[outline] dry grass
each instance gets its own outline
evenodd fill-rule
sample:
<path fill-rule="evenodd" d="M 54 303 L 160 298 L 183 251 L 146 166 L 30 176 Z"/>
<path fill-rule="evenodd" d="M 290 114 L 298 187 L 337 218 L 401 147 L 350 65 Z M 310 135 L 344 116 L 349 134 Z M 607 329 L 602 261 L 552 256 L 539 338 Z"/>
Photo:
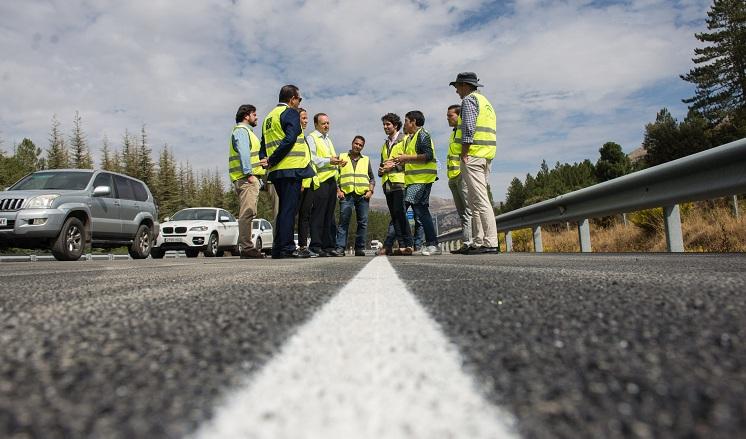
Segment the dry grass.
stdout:
<path fill-rule="evenodd" d="M 682 230 L 686 252 L 746 252 L 746 214 L 741 203 L 741 219 L 737 221 L 728 205 L 706 202 L 701 203 L 692 203 L 682 206 Z M 620 220 L 604 227 L 591 224 L 591 242 L 593 252 L 666 252 L 666 243 L 663 227 L 662 212 L 658 210 L 649 210 L 628 215 L 636 222 L 630 221 L 626 227 Z M 542 231 L 542 239 L 545 252 L 580 252 L 577 228 L 573 223 L 569 231 L 562 227 L 553 229 L 549 228 Z M 514 252 L 533 252 L 532 233 L 530 229 L 512 231 Z"/>

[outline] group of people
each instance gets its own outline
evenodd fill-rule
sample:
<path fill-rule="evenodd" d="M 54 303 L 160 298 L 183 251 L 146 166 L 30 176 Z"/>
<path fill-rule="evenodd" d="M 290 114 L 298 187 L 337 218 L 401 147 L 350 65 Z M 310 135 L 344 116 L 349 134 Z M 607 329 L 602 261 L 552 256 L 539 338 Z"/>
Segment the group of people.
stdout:
<path fill-rule="evenodd" d="M 338 154 L 329 136 L 330 118 L 325 112 L 313 115 L 314 130 L 305 136 L 309 113 L 300 106 L 302 99 L 299 87 L 285 84 L 280 91 L 278 104 L 265 118 L 261 126 L 261 141 L 253 131 L 258 123 L 256 108 L 249 104 L 239 106 L 229 145 L 229 175 L 240 204 L 238 221 L 241 258 L 263 258 L 263 254 L 251 241 L 251 223 L 256 215 L 259 192 L 264 185 L 274 200 L 275 232 L 271 254 L 274 259 L 344 256 L 353 208 L 358 219 L 354 255 L 364 256 L 369 203 L 375 189 L 376 182 L 370 158 L 362 153 L 366 140 L 361 134 L 353 137 L 349 151 Z M 421 111 L 413 110 L 405 114 L 403 122 L 396 113 L 386 113 L 381 119 L 386 138 L 382 146 L 377 174 L 380 178 L 391 217 L 388 235 L 379 254 L 394 255 L 412 255 L 417 251 L 424 256 L 441 254 L 429 206 L 432 184 L 438 179 L 434 142 L 424 127 L 425 117 Z M 446 114 L 453 131 L 450 137 L 447 165 L 449 182 L 463 230 L 463 246 L 451 253 L 473 254 L 499 252 L 494 214 L 487 192 L 491 160 L 496 156 L 496 119 L 494 109 L 486 98 L 476 90 L 481 86 L 474 72 L 464 72 L 451 83 L 462 100 L 461 105 L 451 105 Z M 410 207 L 415 219 L 415 237 L 406 214 Z M 340 204 L 339 225 L 335 222 L 334 213 L 337 200 Z M 293 238 L 297 218 L 298 246 Z"/>

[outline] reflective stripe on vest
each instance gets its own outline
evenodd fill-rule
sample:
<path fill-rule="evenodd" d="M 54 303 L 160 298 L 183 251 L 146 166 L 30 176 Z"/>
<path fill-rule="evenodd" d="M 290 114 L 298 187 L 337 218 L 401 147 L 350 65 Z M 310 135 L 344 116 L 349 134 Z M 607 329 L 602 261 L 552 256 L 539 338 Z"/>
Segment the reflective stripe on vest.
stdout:
<path fill-rule="evenodd" d="M 435 182 L 437 178 L 437 164 L 435 158 L 435 151 L 433 142 L 431 136 L 430 140 L 433 153 L 433 160 L 424 163 L 418 162 L 405 162 L 405 185 L 430 183 Z M 425 129 L 420 128 L 416 133 L 408 138 L 405 143 L 405 154 L 410 155 L 417 155 L 416 145 L 420 135 Z"/>
<path fill-rule="evenodd" d="M 400 155 L 404 154 L 404 147 L 407 137 L 405 136 L 398 142 L 393 145 L 389 154 L 386 141 L 382 146 L 381 153 L 382 162 L 399 156 Z M 405 184 L 405 177 L 404 172 L 393 170 L 384 173 L 382 177 L 382 185 L 389 181 L 392 183 Z"/>
<path fill-rule="evenodd" d="M 478 93 L 473 93 L 469 96 L 473 96 L 477 99 L 478 105 L 478 112 L 473 140 L 468 152 L 469 156 L 489 159 L 493 159 L 496 154 L 496 116 L 493 108 L 489 101 L 482 95 Z M 462 140 L 462 132 L 461 128 L 462 122 L 461 116 L 459 116 L 454 141 L 461 144 Z"/>
<path fill-rule="evenodd" d="M 317 157 L 326 158 L 330 158 L 337 155 L 331 139 L 327 137 L 329 144 L 329 148 L 327 148 L 327 144 L 318 131 L 314 131 L 309 136 L 313 138 L 316 149 L 316 153 Z M 329 164 L 327 166 L 317 169 L 318 182 L 320 183 L 337 176 L 338 170 L 338 166 Z"/>
<path fill-rule="evenodd" d="M 349 153 L 342 153 L 339 158 L 347 162 L 345 166 L 340 169 L 339 182 L 340 190 L 346 194 L 355 193 L 359 195 L 363 195 L 370 189 L 370 178 L 368 174 L 369 164 L 369 159 L 366 155 L 361 155 L 355 167 L 353 167 L 353 162 L 349 157 Z"/>
<path fill-rule="evenodd" d="M 283 111 L 290 107 L 282 105 L 278 105 L 268 114 L 262 126 L 262 131 L 265 143 L 266 152 L 268 157 L 272 155 L 285 137 L 285 133 L 282 128 L 280 117 Z M 303 169 L 307 167 L 310 162 L 310 151 L 305 139 L 303 131 L 297 136 L 295 144 L 283 159 L 273 167 L 269 168 L 269 173 L 276 170 L 299 169 Z"/>
<path fill-rule="evenodd" d="M 449 180 L 456 178 L 460 175 L 460 163 L 461 143 L 455 141 L 455 136 L 456 132 L 454 131 L 450 134 L 449 147 L 447 158 L 447 175 Z"/>
<path fill-rule="evenodd" d="M 266 171 L 259 164 L 259 157 L 260 141 L 250 128 L 243 125 L 234 126 L 229 144 L 229 175 L 232 182 L 244 177 L 243 169 L 239 153 L 235 148 L 233 142 L 235 132 L 239 129 L 245 129 L 249 137 L 250 155 L 250 162 L 252 169 L 252 174 L 257 175 L 264 175 Z"/>

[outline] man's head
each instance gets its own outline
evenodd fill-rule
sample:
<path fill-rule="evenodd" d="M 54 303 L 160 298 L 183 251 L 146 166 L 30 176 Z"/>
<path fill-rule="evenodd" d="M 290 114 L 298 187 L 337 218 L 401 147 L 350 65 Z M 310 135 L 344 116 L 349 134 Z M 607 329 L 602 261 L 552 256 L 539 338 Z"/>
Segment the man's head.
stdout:
<path fill-rule="evenodd" d="M 308 122 L 308 116 L 307 112 L 304 108 L 300 107 L 299 106 L 298 110 L 300 117 L 301 126 L 303 130 L 305 130 L 307 126 Z"/>
<path fill-rule="evenodd" d="M 477 87 L 482 87 L 483 85 L 478 83 L 478 79 L 476 73 L 472 72 L 463 72 L 458 74 L 455 81 L 450 82 L 450 85 L 455 87 L 458 94 L 462 99 L 477 89 Z"/>
<path fill-rule="evenodd" d="M 457 104 L 455 104 L 448 107 L 447 114 L 447 120 L 450 127 L 457 127 L 458 119 L 460 114 L 461 106 Z"/>
<path fill-rule="evenodd" d="M 299 108 L 302 99 L 299 88 L 294 85 L 286 85 L 281 88 L 279 95 L 278 102 L 287 104 L 290 108 Z"/>
<path fill-rule="evenodd" d="M 314 123 L 315 129 L 319 131 L 320 133 L 325 135 L 329 133 L 330 127 L 330 120 L 327 114 L 323 113 L 318 113 L 314 115 Z"/>
<path fill-rule="evenodd" d="M 246 123 L 253 127 L 257 126 L 257 121 L 256 108 L 252 105 L 248 104 L 244 104 L 239 107 L 236 114 L 236 123 Z"/>
<path fill-rule="evenodd" d="M 425 118 L 422 112 L 418 110 L 414 110 L 406 113 L 404 123 L 404 130 L 406 134 L 413 134 L 420 128 L 425 125 Z"/>
<path fill-rule="evenodd" d="M 390 137 L 400 130 L 402 126 L 402 122 L 398 115 L 391 113 L 386 113 L 381 119 L 383 124 L 383 128 L 386 135 Z"/>
<path fill-rule="evenodd" d="M 361 135 L 357 135 L 353 138 L 351 146 L 351 150 L 354 154 L 359 155 L 364 147 L 365 143 L 365 138 Z"/>

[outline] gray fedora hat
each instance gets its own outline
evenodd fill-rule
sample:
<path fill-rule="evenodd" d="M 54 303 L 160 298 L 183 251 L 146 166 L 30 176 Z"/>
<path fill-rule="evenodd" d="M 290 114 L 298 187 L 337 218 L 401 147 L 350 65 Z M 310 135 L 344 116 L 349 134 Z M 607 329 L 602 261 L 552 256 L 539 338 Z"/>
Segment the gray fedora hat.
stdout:
<path fill-rule="evenodd" d="M 476 87 L 482 87 L 483 85 L 478 83 L 478 79 L 476 73 L 472 72 L 462 72 L 457 75 L 457 79 L 449 84 L 451 87 L 457 83 L 463 83 L 472 85 Z"/>

